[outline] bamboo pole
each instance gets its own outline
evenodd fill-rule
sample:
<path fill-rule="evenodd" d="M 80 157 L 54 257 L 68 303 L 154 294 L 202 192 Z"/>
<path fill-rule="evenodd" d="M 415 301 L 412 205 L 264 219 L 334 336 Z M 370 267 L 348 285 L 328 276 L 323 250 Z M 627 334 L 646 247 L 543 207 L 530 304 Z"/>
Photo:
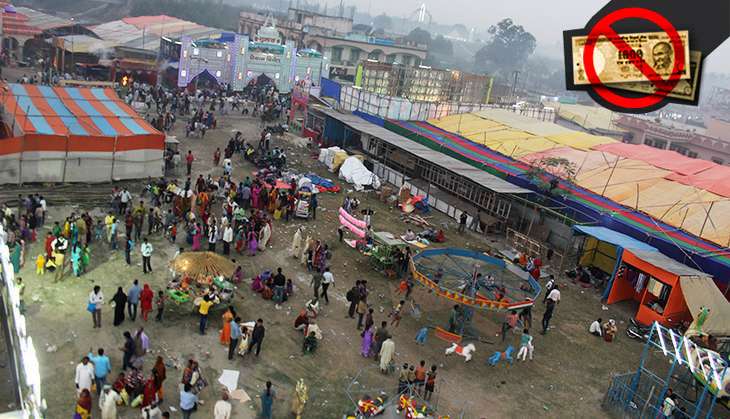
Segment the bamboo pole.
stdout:
<path fill-rule="evenodd" d="M 702 237 L 703 232 L 707 222 L 710 218 L 710 215 L 713 207 L 716 201 L 712 201 L 708 210 L 706 210 L 706 216 L 705 220 L 704 220 L 700 231 L 698 235 L 700 237 Z"/>
<path fill-rule="evenodd" d="M 601 196 L 604 197 L 607 189 L 617 166 L 620 160 L 621 159 L 617 158 L 615 163 L 611 171 L 604 187 L 602 191 Z"/>

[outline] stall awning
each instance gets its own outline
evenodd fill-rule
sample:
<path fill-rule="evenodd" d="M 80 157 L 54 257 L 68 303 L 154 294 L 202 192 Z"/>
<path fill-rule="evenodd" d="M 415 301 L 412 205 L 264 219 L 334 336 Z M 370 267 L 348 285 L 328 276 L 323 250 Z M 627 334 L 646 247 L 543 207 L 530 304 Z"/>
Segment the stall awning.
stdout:
<path fill-rule="evenodd" d="M 655 250 L 653 251 L 630 249 L 631 253 L 635 255 L 638 258 L 656 267 L 679 277 L 699 277 L 712 278 L 710 275 L 692 268 L 677 261 Z"/>
<path fill-rule="evenodd" d="M 717 337 L 730 336 L 730 304 L 717 287 L 713 280 L 707 277 L 682 277 L 680 282 L 685 301 L 693 317 L 700 313 L 702 306 L 711 309 L 702 327 L 702 331 Z"/>
<path fill-rule="evenodd" d="M 639 241 L 631 237 L 604 227 L 594 226 L 585 226 L 575 225 L 574 229 L 584 234 L 594 237 L 599 240 L 634 251 L 635 250 L 641 250 L 649 252 L 659 252 L 656 248 L 645 243 Z"/>

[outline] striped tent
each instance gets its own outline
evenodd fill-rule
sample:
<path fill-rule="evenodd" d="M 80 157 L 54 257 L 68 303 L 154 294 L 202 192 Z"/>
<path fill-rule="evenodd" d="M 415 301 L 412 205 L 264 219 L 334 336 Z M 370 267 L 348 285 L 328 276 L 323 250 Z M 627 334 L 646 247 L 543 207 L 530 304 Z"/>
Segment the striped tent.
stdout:
<path fill-rule="evenodd" d="M 0 85 L 0 100 L 3 122 L 0 144 L 0 183 L 37 182 L 98 182 L 119 179 L 143 178 L 162 175 L 162 156 L 164 145 L 164 135 L 156 130 L 119 98 L 113 90 L 100 88 L 55 87 L 19 84 Z"/>

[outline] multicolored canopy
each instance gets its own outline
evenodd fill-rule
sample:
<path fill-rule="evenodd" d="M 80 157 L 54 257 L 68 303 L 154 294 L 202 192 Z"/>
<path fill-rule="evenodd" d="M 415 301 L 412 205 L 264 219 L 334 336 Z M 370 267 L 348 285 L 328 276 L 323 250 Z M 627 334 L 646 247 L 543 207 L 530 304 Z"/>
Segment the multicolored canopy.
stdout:
<path fill-rule="evenodd" d="M 25 84 L 9 84 L 2 87 L 0 100 L 7 116 L 12 115 L 16 129 L 20 129 L 23 134 L 34 134 L 64 136 L 117 137 L 140 136 L 148 135 L 163 136 L 116 95 L 112 89 L 95 88 L 55 87 Z"/>

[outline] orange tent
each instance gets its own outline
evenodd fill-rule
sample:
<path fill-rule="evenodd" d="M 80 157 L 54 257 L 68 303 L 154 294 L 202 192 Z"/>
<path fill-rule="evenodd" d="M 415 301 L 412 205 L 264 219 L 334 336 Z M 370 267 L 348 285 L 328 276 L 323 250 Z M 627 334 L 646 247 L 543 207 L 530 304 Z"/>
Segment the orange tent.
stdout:
<path fill-rule="evenodd" d="M 621 259 L 621 266 L 616 272 L 608 298 L 606 303 L 611 304 L 621 301 L 632 299 L 640 303 L 635 319 L 646 326 L 656 321 L 667 326 L 676 326 L 680 321 L 692 321 L 692 315 L 685 300 L 681 282 L 682 278 L 700 278 L 712 284 L 712 278 L 706 274 L 682 264 L 668 257 L 657 251 L 635 250 L 624 249 Z"/>

